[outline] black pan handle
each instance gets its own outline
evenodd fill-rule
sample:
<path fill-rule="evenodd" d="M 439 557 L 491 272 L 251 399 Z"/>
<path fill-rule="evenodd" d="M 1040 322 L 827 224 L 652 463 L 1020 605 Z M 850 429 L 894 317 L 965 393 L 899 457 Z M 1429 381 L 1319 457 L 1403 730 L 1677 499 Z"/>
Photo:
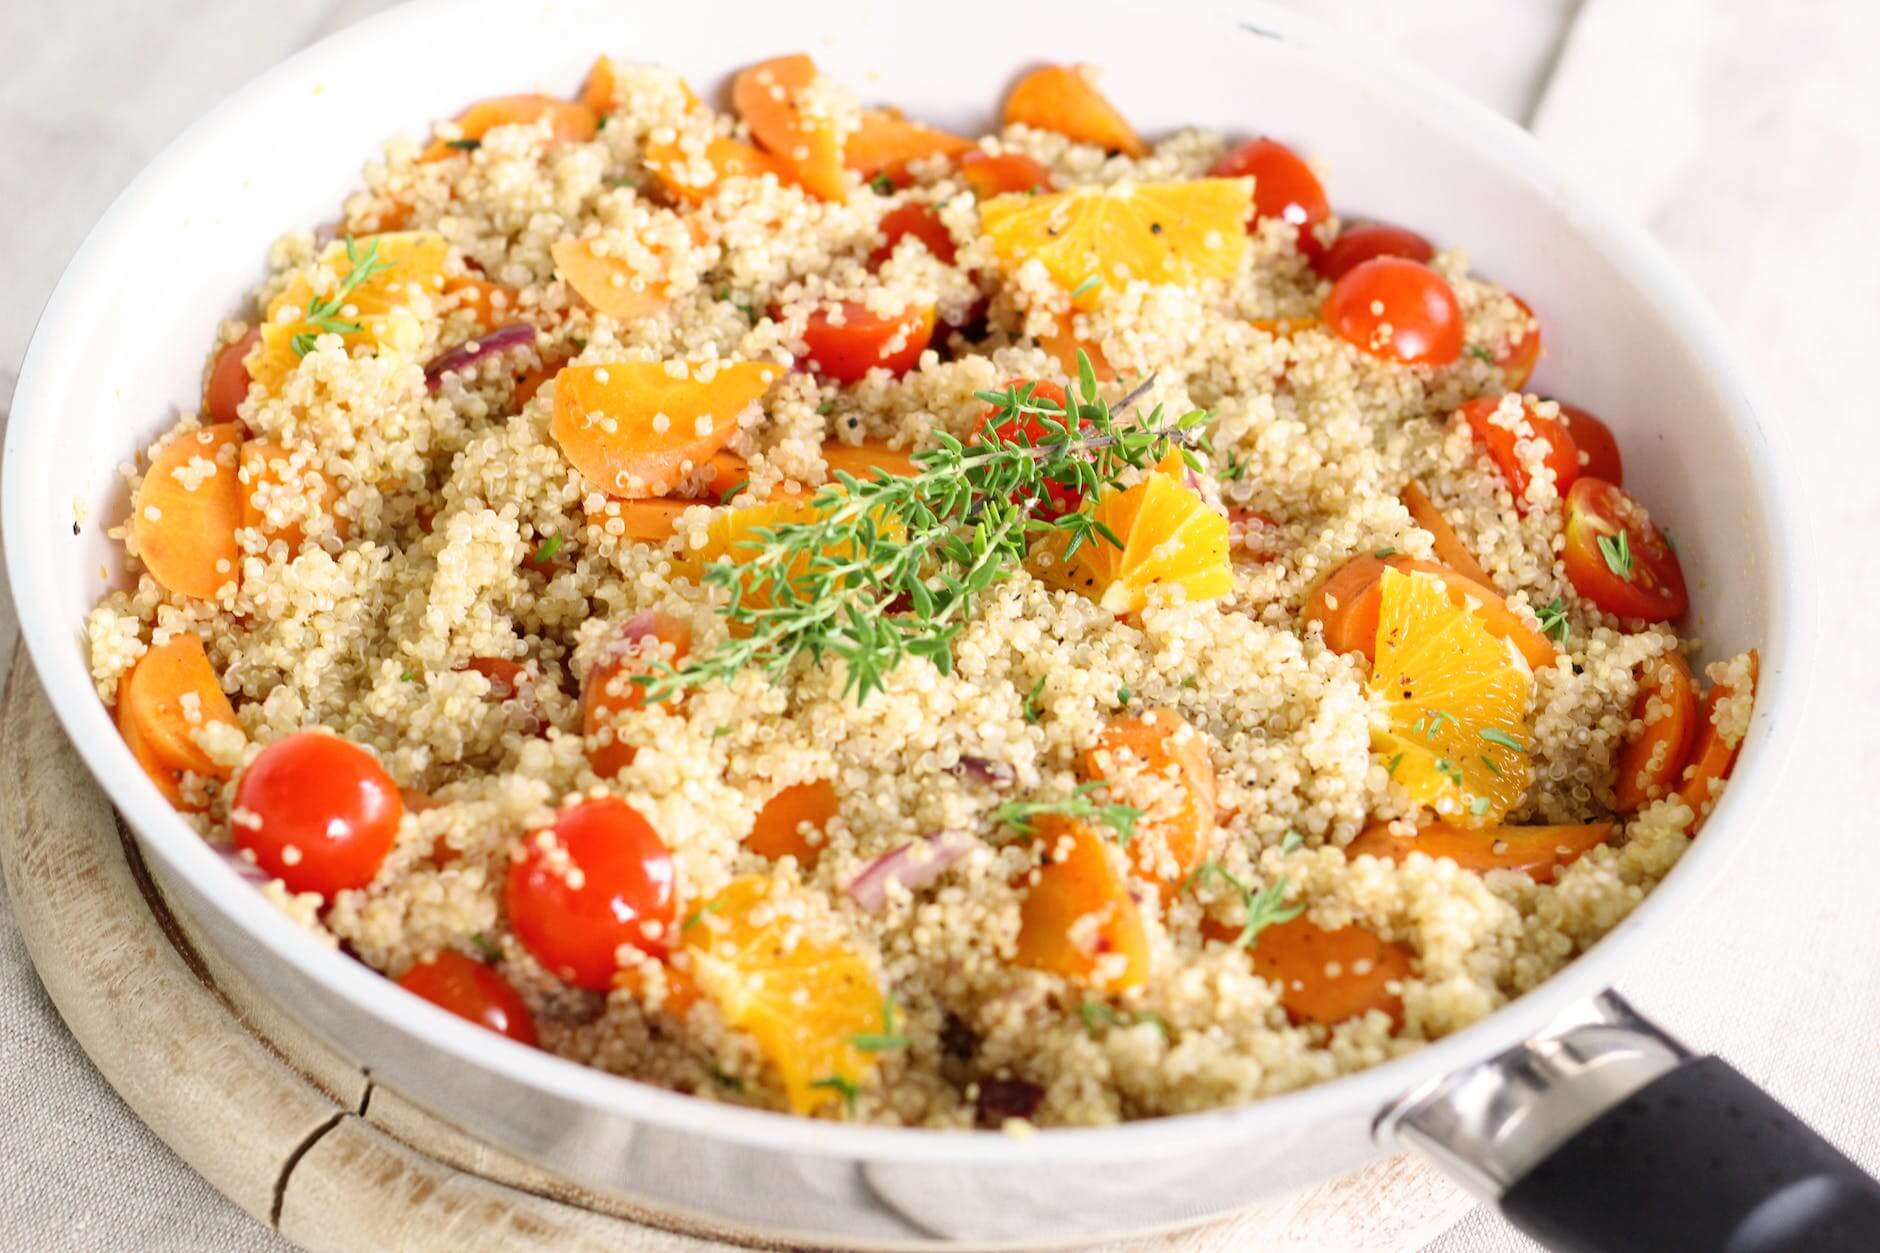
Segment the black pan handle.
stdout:
<path fill-rule="evenodd" d="M 1880 1248 L 1880 1184 L 1747 1078 L 1717 1057 L 1695 1057 L 1614 994 L 1605 993 L 1557 1028 L 1481 1065 L 1431 1082 L 1386 1114 L 1384 1130 L 1427 1153 L 1474 1192 L 1495 1202 L 1512 1223 L 1557 1253 L 1869 1253 Z"/>

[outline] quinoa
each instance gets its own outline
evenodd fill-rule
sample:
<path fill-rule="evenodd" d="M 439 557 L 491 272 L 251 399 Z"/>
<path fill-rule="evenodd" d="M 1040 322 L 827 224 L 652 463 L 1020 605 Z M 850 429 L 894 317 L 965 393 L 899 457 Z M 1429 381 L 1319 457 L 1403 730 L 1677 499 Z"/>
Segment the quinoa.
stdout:
<path fill-rule="evenodd" d="M 826 443 L 918 450 L 974 433 L 989 390 L 1012 378 L 1063 379 L 1065 368 L 1040 342 L 1064 315 L 1062 293 L 1036 261 L 1003 273 L 979 227 L 979 203 L 951 161 L 915 161 L 907 185 L 826 202 L 772 176 L 727 179 L 694 206 L 661 193 L 648 150 L 674 148 L 677 186 L 710 184 L 709 144 L 751 138 L 736 118 L 695 108 L 671 72 L 621 66 L 607 123 L 589 140 L 554 140 L 546 123 L 501 126 L 433 161 L 409 138 L 390 141 L 345 205 L 339 234 L 434 230 L 448 243 L 445 279 L 488 279 L 496 322 L 534 325 L 534 342 L 429 380 L 422 364 L 479 333 L 476 319 L 442 292 L 422 292 L 380 352 L 321 333 L 276 390 L 254 386 L 236 411 L 247 435 L 278 448 L 276 471 L 254 491 L 229 579 L 207 600 L 168 592 L 142 567 L 132 523 L 115 528 L 139 577 L 98 604 L 86 625 L 94 680 L 107 703 L 148 649 L 183 633 L 199 637 L 236 712 L 234 726 L 187 709 L 191 738 L 226 777 L 185 776 L 188 819 L 218 845 L 255 819 L 234 805 L 242 769 L 282 736 L 319 727 L 367 748 L 412 799 L 371 884 L 322 898 L 271 882 L 265 893 L 301 926 L 392 978 L 446 949 L 487 958 L 529 1007 L 544 1047 L 599 1068 L 714 1100 L 782 1106 L 774 1067 L 708 996 L 680 1002 L 685 953 L 665 963 L 622 945 L 631 985 L 589 992 L 545 969 L 511 927 L 503 891 L 510 865 L 570 800 L 617 795 L 645 817 L 672 855 L 682 917 L 742 875 L 782 873 L 803 885 L 793 929 L 856 946 L 895 1005 L 904 1046 L 884 1051 L 851 1116 L 909 1126 L 1093 1124 L 1243 1102 L 1359 1071 L 1468 1025 L 1546 980 L 1622 919 L 1677 862 L 1696 818 L 1675 796 L 1651 803 L 1546 881 L 1414 852 L 1398 861 L 1343 851 L 1374 820 L 1408 835 L 1420 818 L 1370 744 L 1376 713 L 1364 657 L 1336 653 L 1301 615 L 1313 585 L 1352 556 L 1385 551 L 1430 561 L 1435 538 L 1414 524 L 1398 493 L 1419 480 L 1521 622 L 1560 601 L 1568 640 L 1534 677 L 1529 785 L 1507 822 L 1573 824 L 1611 820 L 1618 754 L 1662 709 L 1634 713 L 1641 664 L 1695 646 L 1669 626 L 1619 621 L 1579 595 L 1563 570 L 1561 495 L 1497 357 L 1534 327 L 1526 307 L 1447 250 L 1432 262 L 1460 301 L 1471 351 L 1440 367 L 1398 365 L 1344 341 L 1315 319 L 1331 287 L 1307 263 L 1291 223 L 1260 220 L 1234 277 L 1185 287 L 1115 282 L 1067 327 L 1123 380 L 1154 379 L 1142 406 L 1209 410 L 1210 467 L 1195 489 L 1235 525 L 1231 590 L 1207 603 L 1167 595 L 1124 617 L 1018 569 L 979 598 L 953 645 L 951 672 L 910 659 L 858 702 L 840 665 L 799 664 L 782 682 L 750 669 L 584 738 L 582 693 L 635 615 L 656 611 L 689 627 L 697 654 L 729 638 L 712 592 L 681 569 L 724 508 L 690 468 L 670 544 L 633 539 L 619 501 L 572 466 L 550 433 L 556 367 L 654 361 L 799 363 L 738 420 L 728 446 L 745 464 L 738 504 L 829 481 Z M 1182 861 L 1153 818 L 1184 803 L 1180 781 L 1099 752 L 1106 778 L 1147 810 L 1142 849 L 1183 890 L 1138 892 L 1152 977 L 1115 997 L 1014 959 L 1038 858 L 1023 842 L 984 840 L 917 890 L 894 884 L 871 910 L 848 890 L 872 862 L 935 831 L 987 832 L 1010 796 L 1067 795 L 1122 707 L 1175 713 L 1214 773 L 1218 821 L 1206 834 L 1212 876 L 1178 882 Z M 1409 955 L 1398 1017 L 1373 1009 L 1327 1026 L 1292 1014 L 1243 948 L 1206 931 L 1242 907 L 1233 885 L 1276 892 L 1317 928 L 1359 927 Z M 1218 134 L 1183 130 L 1135 160 L 1016 123 L 977 141 L 980 151 L 1029 155 L 1066 187 L 1202 177 L 1227 148 Z M 931 307 L 942 329 L 903 373 L 878 368 L 846 387 L 821 378 L 804 336 L 813 316 L 845 301 L 883 317 Z M 840 807 L 814 841 L 814 865 L 776 864 L 745 845 L 760 807 L 781 788 L 832 780 Z M 664 283 L 665 304 L 626 322 L 595 311 L 568 285 L 550 249 L 570 237 L 628 265 L 633 291 Z M 343 282 L 312 231 L 278 241 L 252 317 L 219 328 L 217 347 L 235 342 L 294 281 L 327 295 Z M 1529 481 L 1519 502 L 1455 410 L 1491 396 Z M 907 238 L 871 268 L 888 211 L 929 205 L 958 250 L 949 264 Z M 1736 694 L 1716 703 L 1715 727 L 1734 746 L 1749 727 L 1748 660 L 1710 668 Z M 842 136 L 858 125 L 851 95 L 819 85 L 808 108 Z M 236 469 L 231 446 L 173 471 L 185 489 Z M 203 432 L 207 417 L 188 415 L 125 476 L 134 490 L 165 443 Z M 603 779 L 589 754 L 619 738 L 632 761 Z M 525 667 L 513 685 L 474 666 L 494 658 Z M 1327 978 L 1372 974 L 1364 958 L 1327 965 Z M 525 400 L 519 384 L 533 370 L 552 376 Z"/>

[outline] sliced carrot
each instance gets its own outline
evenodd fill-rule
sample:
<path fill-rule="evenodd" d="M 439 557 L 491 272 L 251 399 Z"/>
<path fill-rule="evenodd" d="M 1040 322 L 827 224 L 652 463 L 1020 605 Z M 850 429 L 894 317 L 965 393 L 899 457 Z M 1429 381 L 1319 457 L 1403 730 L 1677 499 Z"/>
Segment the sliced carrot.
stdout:
<path fill-rule="evenodd" d="M 215 722 L 238 726 L 234 712 L 198 637 L 187 633 L 150 648 L 119 681 L 115 721 L 142 766 L 174 806 L 183 807 L 179 776 L 184 771 L 221 780 L 231 772 L 213 761 L 190 736 L 193 729 Z"/>
<path fill-rule="evenodd" d="M 1433 574 L 1444 580 L 1452 603 L 1476 602 L 1474 609 L 1491 635 L 1511 641 L 1535 671 L 1553 664 L 1557 654 L 1550 641 L 1515 614 L 1495 591 L 1444 566 L 1393 555 L 1381 559 L 1369 553 L 1352 558 L 1332 570 L 1307 593 L 1301 624 L 1323 623 L 1326 646 L 1340 653 L 1359 653 L 1374 660 L 1383 571 L 1388 568 Z"/>
<path fill-rule="evenodd" d="M 1022 153 L 1010 152 L 994 155 L 974 147 L 960 157 L 960 175 L 977 199 L 983 201 L 1005 194 L 1032 193 L 1047 193 L 1055 190 L 1055 181 L 1049 169 L 1034 159 Z"/>
<path fill-rule="evenodd" d="M 1715 721 L 1720 702 L 1738 695 L 1732 686 L 1718 684 L 1712 686 L 1704 699 L 1699 717 L 1697 734 L 1690 761 L 1683 771 L 1677 797 L 1695 813 L 1692 836 L 1700 830 L 1714 807 L 1733 768 L 1741 747 L 1741 740 L 1730 744 Z M 1754 696 L 1759 670 L 1759 654 L 1753 648 L 1750 653 L 1750 697 Z"/>
<path fill-rule="evenodd" d="M 726 494 L 749 482 L 749 465 L 742 457 L 728 449 L 721 449 L 707 461 L 704 475 L 699 485 L 698 496 L 713 503 L 721 503 Z"/>
<path fill-rule="evenodd" d="M 319 470 L 309 466 L 293 470 L 290 451 L 270 441 L 255 439 L 241 444 L 239 477 L 242 484 L 242 525 L 260 530 L 269 541 L 282 540 L 290 551 L 298 551 L 305 538 L 304 528 L 300 521 L 271 522 L 267 509 L 277 498 L 308 495 L 317 500 L 320 511 L 333 517 L 335 531 L 343 540 L 349 532 L 349 519 L 334 513 L 334 505 L 338 498 L 338 490 Z M 296 481 L 290 486 L 289 475 Z"/>
<path fill-rule="evenodd" d="M 821 309 L 811 314 L 804 335 L 812 366 L 820 375 L 844 384 L 860 381 L 871 369 L 880 368 L 897 377 L 912 368 L 930 343 L 935 323 L 935 310 L 932 305 L 908 306 L 896 315 L 879 315 L 861 301 L 842 301 L 840 316 Z"/>
<path fill-rule="evenodd" d="M 1480 872 L 1503 869 L 1526 872 L 1538 883 L 1551 883 L 1558 871 L 1610 837 L 1614 824 L 1610 822 L 1560 825 L 1463 827 L 1440 822 L 1427 823 L 1413 835 L 1395 834 L 1389 822 L 1375 822 L 1366 827 L 1344 851 L 1350 859 L 1366 854 L 1401 863 L 1411 852 L 1422 852 L 1433 858 L 1448 858 L 1464 869 Z"/>
<path fill-rule="evenodd" d="M 884 109 L 868 109 L 861 112 L 859 128 L 847 137 L 843 151 L 844 165 L 866 180 L 885 174 L 899 187 L 907 184 L 906 168 L 910 162 L 940 155 L 955 156 L 975 146 L 971 140 L 907 120 L 896 111 Z"/>
<path fill-rule="evenodd" d="M 643 162 L 669 195 L 688 204 L 699 204 L 711 198 L 725 180 L 736 177 L 756 178 L 769 173 L 783 182 L 795 182 L 791 171 L 769 154 L 751 145 L 727 138 L 711 138 L 698 153 L 691 153 L 676 140 L 669 142 L 649 142 L 643 154 Z"/>
<path fill-rule="evenodd" d="M 838 471 L 845 472 L 865 481 L 874 477 L 877 470 L 888 475 L 906 477 L 920 472 L 910 453 L 876 444 L 853 445 L 832 441 L 824 444 L 822 451 L 832 481 Z"/>
<path fill-rule="evenodd" d="M 530 368 L 517 379 L 513 395 L 514 404 L 518 410 L 527 404 L 534 396 L 541 386 L 557 376 L 568 358 L 564 357 L 557 360 L 546 360 Z"/>
<path fill-rule="evenodd" d="M 445 311 L 467 310 L 472 313 L 478 326 L 486 330 L 517 319 L 520 300 L 518 294 L 511 288 L 484 278 L 469 276 L 457 276 L 446 280 L 443 291 L 446 298 Z"/>
<path fill-rule="evenodd" d="M 1631 716 L 1641 730 L 1628 738 L 1617 760 L 1614 809 L 1620 813 L 1633 813 L 1648 803 L 1670 794 L 1679 781 L 1698 734 L 1698 706 L 1695 684 L 1689 665 L 1679 653 L 1670 652 L 1651 659 L 1640 667 L 1638 691 Z"/>
<path fill-rule="evenodd" d="M 1086 825 L 1053 817 L 1037 824 L 1043 861 L 1023 902 L 1016 958 L 1020 965 L 1042 970 L 1107 991 L 1119 991 L 1145 984 L 1150 970 L 1146 932 L 1125 880 L 1110 859 L 1102 837 Z"/>
<path fill-rule="evenodd" d="M 616 103 L 617 75 L 610 57 L 602 53 L 597 57 L 585 79 L 578 98 L 579 102 L 598 117 L 611 111 Z"/>
<path fill-rule="evenodd" d="M 655 964 L 661 968 L 665 987 L 659 1011 L 676 1018 L 683 1018 L 702 995 L 696 983 L 687 972 L 669 964 L 649 962 L 620 968 L 614 976 L 614 986 L 630 990 L 636 999 L 644 1003 L 649 999 L 651 979 L 648 972 Z"/>
<path fill-rule="evenodd" d="M 133 500 L 132 528 L 140 556 L 155 581 L 173 593 L 208 599 L 223 585 L 238 581 L 240 554 L 235 532 L 242 525 L 243 495 L 237 469 L 241 432 L 238 424 L 224 422 L 179 435 L 157 453 Z"/>
<path fill-rule="evenodd" d="M 595 112 L 585 104 L 560 100 L 544 95 L 524 94 L 491 98 L 472 105 L 454 119 L 462 137 L 457 143 L 479 141 L 491 130 L 501 126 L 534 124 L 546 118 L 550 124 L 552 142 L 582 142 L 593 138 L 599 125 Z M 460 150 L 450 141 L 438 140 L 428 146 L 418 159 L 423 162 L 442 160 Z"/>
<path fill-rule="evenodd" d="M 820 779 L 784 788 L 769 799 L 757 813 L 752 830 L 743 843 L 759 855 L 776 860 L 788 854 L 794 856 L 803 870 L 813 869 L 820 855 L 821 844 L 810 839 L 810 831 L 820 834 L 839 811 L 839 799 L 833 780 Z"/>
<path fill-rule="evenodd" d="M 625 527 L 625 534 L 630 538 L 645 542 L 661 543 L 673 537 L 683 512 L 701 502 L 684 498 L 665 497 L 634 500 L 609 501 L 608 515 L 620 517 Z"/>
<path fill-rule="evenodd" d="M 628 258 L 596 252 L 594 240 L 563 237 L 552 244 L 550 249 L 558 273 L 586 303 L 600 313 L 619 321 L 626 322 L 651 315 L 664 308 L 669 301 L 669 288 L 663 273 L 664 257 L 660 258 L 659 273 L 647 273 L 634 267 Z"/>
<path fill-rule="evenodd" d="M 622 718 L 643 707 L 646 688 L 632 680 L 635 675 L 650 673 L 656 661 L 674 665 L 688 655 L 693 635 L 688 623 L 667 614 L 656 612 L 631 622 L 587 676 L 583 693 L 583 730 L 589 764 L 601 778 L 610 779 L 634 760 L 636 748 L 617 737 Z"/>
<path fill-rule="evenodd" d="M 1158 709 L 1114 715 L 1101 731 L 1096 745 L 1085 752 L 1080 768 L 1088 778 L 1107 783 L 1114 798 L 1143 811 L 1130 847 L 1137 873 L 1158 885 L 1165 896 L 1206 858 L 1218 816 L 1216 775 L 1205 738 L 1171 710 Z M 1165 851 L 1172 866 L 1161 856 Z"/>
<path fill-rule="evenodd" d="M 241 338 L 224 346 L 216 356 L 205 388 L 204 415 L 213 424 L 232 423 L 238 420 L 238 407 L 245 400 L 252 380 L 245 359 L 261 337 L 261 329 L 253 326 Z"/>
<path fill-rule="evenodd" d="M 571 463 L 601 490 L 624 499 L 663 495 L 722 449 L 736 431 L 739 415 L 757 401 L 782 372 L 778 366 L 756 362 L 676 361 L 567 366 L 557 373 L 551 434 Z"/>
<path fill-rule="evenodd" d="M 843 139 L 835 119 L 820 115 L 806 97 L 820 75 L 810 56 L 795 54 L 765 60 L 740 72 L 733 81 L 733 104 L 759 144 L 794 174 L 795 180 L 812 194 L 829 201 L 846 201 L 848 191 L 843 164 Z"/>
<path fill-rule="evenodd" d="M 1251 952 L 1253 970 L 1279 990 L 1281 1004 L 1294 1022 L 1307 1021 L 1329 1026 L 1374 1010 L 1384 1012 L 1399 1027 L 1404 1019 L 1400 984 L 1412 976 L 1411 951 L 1399 944 L 1386 942 L 1358 924 L 1328 931 L 1301 915 L 1287 921 L 1262 928 Z"/>
<path fill-rule="evenodd" d="M 1402 502 L 1418 526 L 1432 535 L 1437 561 L 1465 577 L 1486 587 L 1493 587 L 1492 581 L 1417 481 L 1406 484 L 1401 495 Z"/>
<path fill-rule="evenodd" d="M 1077 355 L 1081 350 L 1088 358 L 1098 381 L 1111 381 L 1117 376 L 1097 343 L 1083 341 L 1077 338 L 1070 328 L 1068 317 L 1057 322 L 1053 330 L 1039 339 L 1039 343 L 1058 363 L 1068 377 L 1076 377 L 1079 369 Z"/>
<path fill-rule="evenodd" d="M 1065 66 L 1044 66 L 1026 75 L 1016 84 L 1005 103 L 1003 119 L 1006 124 L 1020 124 L 1065 135 L 1071 139 L 1136 158 L 1146 155 L 1148 148 L 1119 113 L 1077 68 Z"/>

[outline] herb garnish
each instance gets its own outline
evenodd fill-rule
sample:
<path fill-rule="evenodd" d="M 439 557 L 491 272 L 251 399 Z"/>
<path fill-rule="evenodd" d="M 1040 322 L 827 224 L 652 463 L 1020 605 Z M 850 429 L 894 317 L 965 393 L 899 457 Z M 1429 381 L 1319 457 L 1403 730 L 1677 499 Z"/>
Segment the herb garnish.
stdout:
<path fill-rule="evenodd" d="M 1561 598 L 1556 597 L 1551 603 L 1540 610 L 1538 615 L 1543 633 L 1563 645 L 1567 643 L 1571 628 L 1566 617 L 1566 611 Z"/>
<path fill-rule="evenodd" d="M 550 560 L 561 550 L 565 543 L 564 537 L 558 534 L 553 534 L 546 537 L 536 550 L 531 560 L 531 565 L 542 566 Z"/>
<path fill-rule="evenodd" d="M 1493 355 L 1484 348 L 1478 345 L 1467 345 L 1466 350 L 1470 355 L 1474 356 L 1483 361 L 1493 362 Z"/>
<path fill-rule="evenodd" d="M 468 938 L 471 944 L 476 947 L 486 962 L 494 963 L 501 958 L 501 950 L 485 936 L 480 932 L 470 934 Z"/>
<path fill-rule="evenodd" d="M 1123 685 L 1118 688 L 1116 695 L 1117 701 L 1120 705 L 1127 706 L 1131 701 L 1133 694 L 1129 686 Z"/>
<path fill-rule="evenodd" d="M 1079 1005 L 1079 1014 L 1088 1032 L 1095 1036 L 1098 1025 L 1109 1026 L 1131 1027 L 1146 1023 L 1154 1026 L 1166 1039 L 1169 1034 L 1167 1026 L 1160 1016 L 1150 1011 L 1133 1011 L 1126 1016 L 1119 1013 L 1112 1005 L 1102 1001 L 1086 1000 Z"/>
<path fill-rule="evenodd" d="M 1127 845 L 1133 837 L 1136 823 L 1143 813 L 1141 809 L 1118 803 L 1098 803 L 1090 798 L 1092 793 L 1103 785 L 1094 781 L 1079 785 L 1067 796 L 1055 799 L 1010 801 L 1000 805 L 992 813 L 993 820 L 1004 823 L 1025 836 L 1037 834 L 1032 819 L 1044 816 L 1059 816 L 1102 823 L 1112 829 L 1120 843 Z"/>
<path fill-rule="evenodd" d="M 891 195 L 895 190 L 894 180 L 888 175 L 883 173 L 875 175 L 869 182 L 870 188 L 879 195 Z"/>
<path fill-rule="evenodd" d="M 1613 574 L 1626 581 L 1631 582 L 1634 560 L 1629 544 L 1629 531 L 1621 530 L 1615 535 L 1602 535 L 1597 538 L 1598 548 L 1608 568 Z"/>
<path fill-rule="evenodd" d="M 1028 723 L 1035 724 L 1039 721 L 1042 715 L 1042 706 L 1039 705 L 1038 700 L 1042 693 L 1046 682 L 1046 676 L 1040 675 L 1025 699 L 1024 708 L 1024 715 Z"/>
<path fill-rule="evenodd" d="M 1090 360 L 1080 351 L 1078 396 L 1066 406 L 1036 395 L 1031 382 L 977 395 L 996 409 L 970 444 L 940 432 L 937 447 L 912 455 L 918 471 L 901 477 L 875 471 L 866 480 L 842 470 L 812 498 L 813 519 L 754 529 L 739 545 L 744 560 L 717 559 L 704 570 L 703 583 L 727 595 L 718 612 L 737 627 L 732 637 L 707 654 L 637 676 L 651 700 L 664 699 L 691 685 L 725 680 L 754 665 L 777 679 L 799 660 L 845 662 L 844 692 L 862 702 L 884 686 L 887 674 L 908 657 L 924 658 L 945 674 L 952 670 L 951 646 L 978 596 L 1019 568 L 1033 537 L 1060 532 L 1066 559 L 1085 543 L 1123 544 L 1088 503 L 1131 470 L 1147 468 L 1175 448 L 1197 470 L 1202 410 L 1165 422 L 1159 405 L 1141 424 L 1124 425 L 1117 417 L 1151 385 L 1147 381 L 1113 407 L 1101 400 Z M 1048 520 L 1034 513 L 1052 483 L 1073 488 L 1086 499 L 1086 507 Z M 1044 434 L 1034 440 L 1025 419 L 1034 419 Z"/>
<path fill-rule="evenodd" d="M 1079 284 L 1070 294 L 1071 299 L 1076 299 L 1102 285 L 1104 280 L 1098 275 L 1092 275 Z"/>
<path fill-rule="evenodd" d="M 1396 554 L 1397 550 L 1395 547 L 1388 546 L 1375 550 L 1372 554 L 1374 558 L 1381 560 Z"/>
<path fill-rule="evenodd" d="M 461 138 L 446 141 L 445 147 L 461 151 L 474 151 L 482 147 L 482 140 L 477 138 Z"/>
<path fill-rule="evenodd" d="M 840 1093 L 848 1112 L 853 1116 L 860 1090 L 855 1082 L 839 1074 L 834 1074 L 813 1080 L 807 1085 L 812 1088 L 829 1089 Z"/>
<path fill-rule="evenodd" d="M 1284 898 L 1289 882 L 1283 875 L 1256 892 L 1238 878 L 1212 860 L 1202 863 L 1190 877 L 1189 884 L 1197 883 L 1210 875 L 1220 878 L 1241 896 L 1246 917 L 1240 934 L 1234 943 L 1245 948 L 1251 948 L 1256 944 L 1260 932 L 1269 926 L 1290 921 L 1304 911 L 1304 904 L 1285 905 Z"/>
<path fill-rule="evenodd" d="M 337 316 L 354 290 L 373 275 L 392 268 L 392 263 L 378 260 L 379 241 L 375 239 L 360 253 L 352 236 L 343 241 L 350 270 L 332 296 L 324 300 L 316 298 L 309 301 L 304 322 L 316 328 L 316 332 L 301 332 L 292 337 L 291 346 L 297 356 L 304 356 L 314 348 L 319 333 L 352 334 L 362 330 L 360 324 L 344 320 Z"/>
<path fill-rule="evenodd" d="M 1498 728 L 1493 727 L 1481 728 L 1478 733 L 1483 740 L 1518 753 L 1525 753 L 1529 750 L 1519 739 Z"/>
<path fill-rule="evenodd" d="M 1435 759 L 1434 766 L 1437 772 L 1448 778 L 1458 787 L 1462 786 L 1464 777 L 1460 768 L 1448 758 L 1444 757 Z"/>
<path fill-rule="evenodd" d="M 857 1033 L 851 1036 L 851 1042 L 857 1049 L 871 1053 L 904 1048 L 908 1043 L 908 1038 L 896 1031 L 893 998 L 884 998 L 882 1009 L 883 1022 L 881 1031 Z"/>
<path fill-rule="evenodd" d="M 1491 806 L 1491 800 L 1485 796 L 1476 796 L 1471 802 L 1471 811 L 1472 815 L 1479 818 L 1487 814 Z"/>
<path fill-rule="evenodd" d="M 1396 770 L 1401 764 L 1405 755 L 1402 751 L 1393 756 L 1387 764 L 1387 774 L 1393 776 Z"/>

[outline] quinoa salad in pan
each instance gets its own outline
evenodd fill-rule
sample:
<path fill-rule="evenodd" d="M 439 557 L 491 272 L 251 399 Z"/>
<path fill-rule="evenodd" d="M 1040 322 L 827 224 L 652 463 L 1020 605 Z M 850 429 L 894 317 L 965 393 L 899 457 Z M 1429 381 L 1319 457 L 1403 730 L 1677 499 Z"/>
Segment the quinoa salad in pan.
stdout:
<path fill-rule="evenodd" d="M 333 225 L 284 234 L 241 317 L 207 329 L 203 403 L 126 466 L 125 576 L 87 621 L 95 686 L 152 783 L 249 883 L 314 935 L 430 1002 L 528 1046 L 697 1097 L 827 1118 L 950 1129 L 1096 1124 L 1245 1102 L 1364 1069 L 1469 1025 L 1549 978 L 1616 925 L 1675 864 L 1716 802 L 1750 723 L 1757 655 L 1699 660 L 1674 538 L 1630 492 L 1613 432 L 1595 414 L 1525 390 L 1544 338 L 1537 310 L 1468 265 L 1464 245 L 1333 213 L 1318 169 L 1279 141 L 1185 130 L 1147 142 L 1077 66 L 1044 66 L 1018 76 L 995 130 L 971 139 L 868 103 L 799 54 L 738 71 L 720 110 L 670 70 L 599 59 L 576 98 L 512 94 L 475 103 L 423 140 L 391 139 Z"/>

